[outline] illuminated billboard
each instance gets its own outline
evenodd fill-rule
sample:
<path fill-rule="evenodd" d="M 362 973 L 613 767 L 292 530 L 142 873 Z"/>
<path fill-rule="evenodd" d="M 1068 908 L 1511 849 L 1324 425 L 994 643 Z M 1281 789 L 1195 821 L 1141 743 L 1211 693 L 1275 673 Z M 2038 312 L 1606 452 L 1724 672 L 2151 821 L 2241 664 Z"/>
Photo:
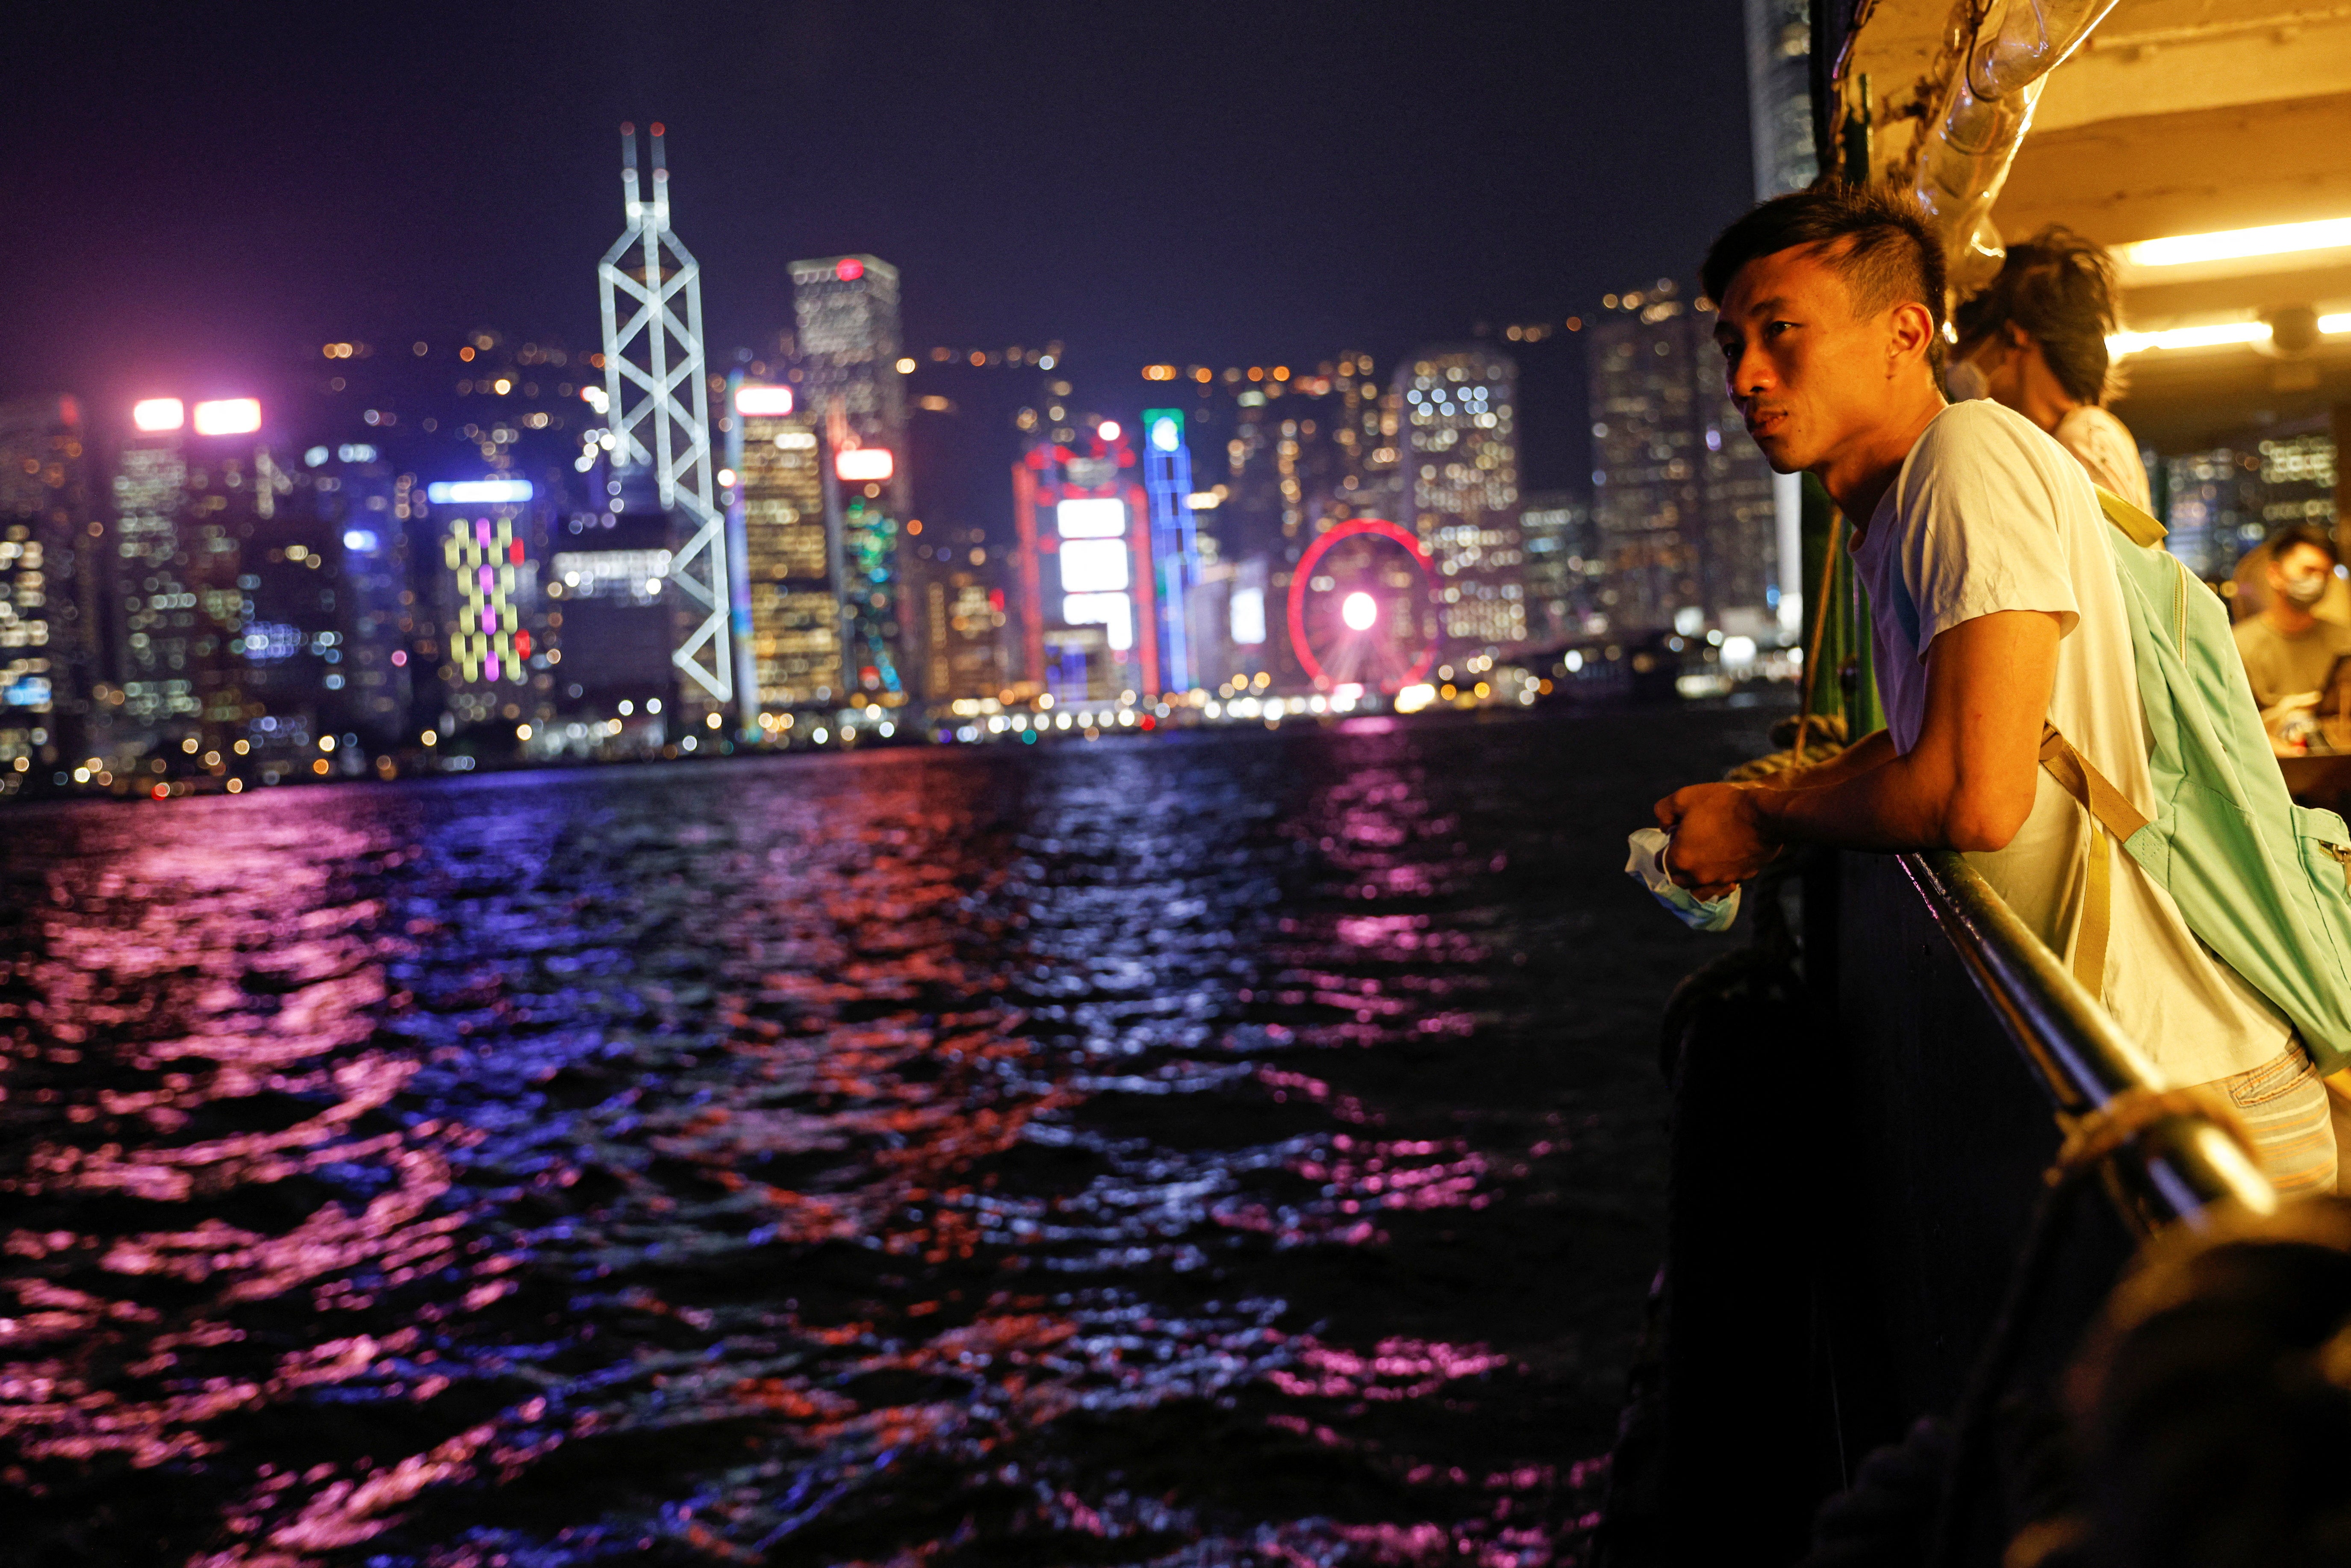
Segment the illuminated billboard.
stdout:
<path fill-rule="evenodd" d="M 143 433 L 160 433 L 182 429 L 185 420 L 184 404 L 177 398 L 157 398 L 140 401 L 133 404 L 132 418 L 136 429 Z"/>
<path fill-rule="evenodd" d="M 889 480 L 895 471 L 893 454 L 884 447 L 862 447 L 843 450 L 835 455 L 836 476 L 844 482 L 880 482 Z"/>
<path fill-rule="evenodd" d="M 746 385 L 737 390 L 735 402 L 737 413 L 747 416 L 789 416 L 795 408 L 794 395 L 789 386 Z"/>
<path fill-rule="evenodd" d="M 1103 624 L 1107 643 L 1113 651 L 1123 652 L 1134 647 L 1134 622 L 1130 594 L 1123 591 L 1074 592 L 1064 595 L 1062 619 L 1070 625 Z"/>
<path fill-rule="evenodd" d="M 201 402 L 194 405 L 193 423 L 197 434 L 210 436 L 246 434 L 258 431 L 263 421 L 258 401 L 248 398 Z"/>
<path fill-rule="evenodd" d="M 1126 590 L 1131 582 L 1129 558 L 1124 541 L 1114 538 L 1065 540 L 1060 551 L 1061 587 L 1066 593 L 1083 593 Z"/>
<path fill-rule="evenodd" d="M 458 482 L 433 482 L 426 486 L 428 502 L 436 505 L 495 505 L 525 503 L 532 498 L 534 491 L 530 481 L 517 478 Z"/>
<path fill-rule="evenodd" d="M 1126 509 L 1123 501 L 1112 497 L 1063 499 L 1055 507 L 1056 527 L 1060 537 L 1065 539 L 1118 538 L 1126 532 Z"/>
<path fill-rule="evenodd" d="M 1263 588 L 1251 586 L 1233 589 L 1228 601 L 1229 631 L 1231 641 L 1238 645 L 1255 646 L 1266 643 L 1267 633 Z"/>

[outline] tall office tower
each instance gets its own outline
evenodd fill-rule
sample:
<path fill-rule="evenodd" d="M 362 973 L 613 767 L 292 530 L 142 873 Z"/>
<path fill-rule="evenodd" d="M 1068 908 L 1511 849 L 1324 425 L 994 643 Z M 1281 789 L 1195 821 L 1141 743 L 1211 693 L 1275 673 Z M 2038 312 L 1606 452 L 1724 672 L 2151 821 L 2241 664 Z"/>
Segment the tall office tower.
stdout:
<path fill-rule="evenodd" d="M 791 387 L 737 384 L 732 389 L 733 423 L 727 434 L 741 531 L 741 577 L 748 629 L 738 629 L 751 650 L 748 692 L 742 694 L 746 715 L 767 728 L 782 714 L 846 700 L 839 553 L 829 524 L 822 442 L 811 421 L 801 416 Z"/>
<path fill-rule="evenodd" d="M 141 400 L 133 410 L 135 435 L 122 443 L 111 481 L 115 547 L 109 562 L 114 592 L 112 670 L 117 681 L 99 693 L 114 745 L 130 755 L 146 751 L 170 737 L 194 733 L 202 712 L 195 664 L 197 596 L 187 570 L 193 559 L 182 548 L 182 513 L 189 494 L 189 467 L 182 448 L 186 416 L 184 404 L 175 398 Z"/>
<path fill-rule="evenodd" d="M 67 395 L 0 403 L 0 791 L 13 791 L 28 779 L 87 755 L 94 689 L 98 604 L 91 565 L 99 560 L 103 525 L 95 517 L 78 402 Z"/>
<path fill-rule="evenodd" d="M 253 399 L 228 399 L 186 405 L 175 398 L 142 400 L 133 410 L 134 433 L 119 454 L 114 482 L 116 549 L 110 561 L 117 606 L 115 658 L 120 683 L 104 695 L 117 719 L 116 748 L 225 755 L 238 740 L 263 746 L 281 729 L 273 697 L 285 710 L 287 722 L 308 733 L 308 703 L 269 678 L 248 633 L 257 608 L 251 596 L 261 580 L 254 566 L 268 549 L 292 481 L 261 435 L 262 410 Z"/>
<path fill-rule="evenodd" d="M 1713 624 L 1724 632 L 1762 638 L 1786 626 L 1782 611 L 1781 562 L 1795 562 L 1793 532 L 1782 536 L 1781 505 L 1798 506 L 1797 492 L 1789 491 L 1746 431 L 1742 416 L 1728 395 L 1721 355 L 1711 339 L 1711 307 L 1696 312 L 1690 321 L 1693 368 L 1699 382 L 1693 405 L 1698 417 L 1703 507 L 1701 559 L 1704 602 Z M 1792 563 L 1787 592 L 1800 595 Z"/>
<path fill-rule="evenodd" d="M 1597 608 L 1598 580 L 1603 570 L 1592 525 L 1592 507 L 1588 497 L 1576 492 L 1529 492 L 1522 497 L 1520 521 L 1531 641 L 1551 645 L 1584 634 L 1592 614 Z"/>
<path fill-rule="evenodd" d="M 1081 436 L 1071 425 L 1040 430 L 1013 472 L 1019 546 L 1015 559 L 1019 681 L 1065 699 L 1102 698 L 1160 691 L 1157 641 L 1148 633 L 1155 620 L 1149 518 L 1132 434 L 1114 421 L 1101 420 Z"/>
<path fill-rule="evenodd" d="M 1614 628 L 1635 632 L 1673 627 L 1688 633 L 1708 625 L 1754 635 L 1766 630 L 1779 603 L 1772 482 L 1766 464 L 1727 400 L 1708 312 L 1690 309 L 1669 280 L 1652 288 L 1607 298 L 1607 313 L 1591 328 L 1588 340 L 1595 466 L 1593 515 L 1606 571 L 1601 607 Z"/>
<path fill-rule="evenodd" d="M 1531 633 L 1524 589 L 1514 402 L 1516 369 L 1511 360 L 1487 349 L 1425 349 L 1398 366 L 1393 385 L 1402 405 L 1399 449 L 1412 515 L 1405 523 L 1416 531 L 1437 569 L 1443 655 L 1489 654 L 1526 643 Z"/>
<path fill-rule="evenodd" d="M 1812 112 L 1809 0 L 1744 0 L 1755 195 L 1760 199 L 1804 188 L 1818 175 Z"/>
<path fill-rule="evenodd" d="M 254 618 L 297 629 L 300 651 L 317 664 L 279 667 L 281 683 L 301 674 L 315 695 L 320 732 L 347 737 L 351 747 L 387 750 L 408 738 L 413 685 L 407 648 L 414 622 L 414 596 L 408 584 L 407 486 L 372 443 L 345 443 L 310 447 L 292 473 L 293 489 L 277 507 L 280 528 L 266 542 L 253 573 L 263 580 L 253 595 Z M 248 649 L 268 651 L 273 639 L 255 643 L 248 627 Z M 276 603 L 280 588 L 288 591 L 283 607 Z"/>
<path fill-rule="evenodd" d="M 912 581 L 920 589 L 927 664 L 924 674 L 924 687 L 934 701 L 993 697 L 1007 685 L 1002 634 L 1008 622 L 1004 591 L 998 585 L 1001 556 L 988 547 L 985 530 L 914 520 L 908 524 L 918 557 L 930 562 L 912 575 Z"/>
<path fill-rule="evenodd" d="M 1180 409 L 1155 408 L 1143 413 L 1144 464 L 1151 524 L 1151 559 L 1158 601 L 1163 676 L 1170 689 L 1186 690 L 1196 685 L 1197 663 L 1191 651 L 1190 604 L 1200 570 L 1191 500 L 1194 486 L 1184 414 Z"/>
<path fill-rule="evenodd" d="M 852 691 L 865 700 L 893 703 L 905 700 L 905 669 L 924 666 L 922 622 L 904 580 L 902 526 L 910 516 L 899 312 L 899 274 L 875 256 L 849 256 L 791 262 L 801 397 L 808 414 L 819 423 L 830 452 L 829 497 L 841 558 L 844 637 Z"/>
<path fill-rule="evenodd" d="M 1343 352 L 1334 369 L 1333 385 L 1339 400 L 1340 413 L 1333 439 L 1345 456 L 1350 475 L 1360 478 L 1374 469 L 1374 455 L 1387 444 L 1381 429 L 1381 404 L 1384 387 L 1374 379 L 1373 357 L 1360 350 Z"/>
<path fill-rule="evenodd" d="M 298 493 L 283 498 L 268 517 L 254 519 L 240 528 L 240 570 L 236 580 L 243 595 L 242 634 L 234 639 L 247 716 L 242 736 L 230 738 L 230 752 L 242 738 L 246 766 L 281 774 L 357 773 L 364 767 L 364 740 L 349 722 L 346 629 L 349 606 L 340 536 Z M 321 751 L 319 743 L 330 736 L 332 749 Z"/>
<path fill-rule="evenodd" d="M 1813 118 L 1810 0 L 1745 0 L 1751 136 L 1756 197 L 1761 200 L 1809 186 L 1819 174 Z M 1801 539 L 1802 477 L 1796 474 L 1771 477 L 1773 516 L 1771 570 L 1777 591 L 1775 605 L 1781 627 L 1792 635 L 1802 625 Z"/>
<path fill-rule="evenodd" d="M 436 727 L 445 737 L 465 737 L 472 730 L 485 745 L 504 746 L 517 724 L 552 716 L 551 678 L 540 679 L 553 653 L 550 636 L 569 629 L 553 619 L 542 592 L 541 570 L 546 558 L 547 522 L 531 481 L 510 476 L 430 484 L 412 534 L 418 541 L 420 575 L 430 575 L 434 636 L 420 643 L 419 653 L 437 658 L 443 711 Z M 569 584 L 565 597 L 593 598 L 595 586 Z M 647 591 L 658 593 L 660 579 L 647 562 Z"/>
<path fill-rule="evenodd" d="M 633 125 L 622 125 L 625 229 L 600 265 L 606 411 L 611 443 L 608 494 L 625 501 L 632 485 L 650 492 L 651 505 L 670 523 L 665 568 L 677 637 L 670 661 L 684 678 L 680 694 L 692 740 L 681 736 L 681 747 L 698 745 L 703 719 L 733 704 L 736 666 L 730 638 L 737 607 L 730 580 L 726 517 L 715 500 L 697 263 L 672 230 L 664 127 L 650 127 L 652 199 L 641 200 Z"/>

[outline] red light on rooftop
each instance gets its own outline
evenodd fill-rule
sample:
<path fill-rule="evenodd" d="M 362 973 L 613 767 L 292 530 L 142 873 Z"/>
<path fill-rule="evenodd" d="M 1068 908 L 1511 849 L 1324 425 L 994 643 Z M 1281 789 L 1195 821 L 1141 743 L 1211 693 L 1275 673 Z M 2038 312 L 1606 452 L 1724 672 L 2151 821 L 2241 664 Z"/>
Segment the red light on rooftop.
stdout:
<path fill-rule="evenodd" d="M 185 409 L 181 400 L 174 398 L 146 399 L 136 402 L 132 410 L 132 418 L 135 428 L 143 433 L 158 433 L 181 429 L 185 422 Z"/>
<path fill-rule="evenodd" d="M 864 270 L 862 263 L 855 257 L 844 257 L 838 262 L 835 269 L 837 277 L 844 281 L 854 280 L 862 277 Z"/>
<path fill-rule="evenodd" d="M 844 482 L 878 482 L 889 480 L 894 473 L 893 455 L 886 448 L 865 447 L 841 451 L 835 456 L 836 476 Z"/>

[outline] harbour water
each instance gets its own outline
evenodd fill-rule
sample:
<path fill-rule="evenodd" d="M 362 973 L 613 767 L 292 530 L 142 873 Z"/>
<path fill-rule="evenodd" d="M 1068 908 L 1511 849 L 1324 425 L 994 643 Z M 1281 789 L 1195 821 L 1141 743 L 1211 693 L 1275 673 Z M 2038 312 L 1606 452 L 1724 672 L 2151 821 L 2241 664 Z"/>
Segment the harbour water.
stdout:
<path fill-rule="evenodd" d="M 0 821 L 0 1557 L 35 1563 L 1569 1563 L 1580 1554 L 1660 1243 L 1664 1094 L 1654 1062 L 1657 1009 L 1675 980 L 1729 940 L 1687 934 L 1622 876 L 1623 838 L 1658 792 L 1762 748 L 1758 712 L 1673 710 L 819 757 L 274 791 L 232 799 L 26 808 Z"/>

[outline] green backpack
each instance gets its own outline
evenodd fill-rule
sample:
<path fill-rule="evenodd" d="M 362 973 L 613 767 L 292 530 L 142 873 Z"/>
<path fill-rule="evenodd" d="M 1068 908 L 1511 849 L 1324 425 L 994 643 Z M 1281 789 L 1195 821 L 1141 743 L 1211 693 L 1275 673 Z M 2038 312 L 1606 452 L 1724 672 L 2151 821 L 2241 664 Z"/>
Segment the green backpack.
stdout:
<path fill-rule="evenodd" d="M 2172 897 L 2191 932 L 2293 1022 L 2323 1072 L 2351 1065 L 2351 831 L 2335 812 L 2300 807 L 2289 799 L 2221 602 L 2161 547 L 2164 528 L 2142 510 L 2102 490 L 2098 495 L 2129 620 L 2142 706 L 2150 738 L 2157 815 L 2147 819 L 2052 727 L 2045 727 L 2040 760 L 2094 817 L 2083 919 L 2073 968 L 2093 996 L 2101 996 L 2109 914 L 2108 834 Z"/>

